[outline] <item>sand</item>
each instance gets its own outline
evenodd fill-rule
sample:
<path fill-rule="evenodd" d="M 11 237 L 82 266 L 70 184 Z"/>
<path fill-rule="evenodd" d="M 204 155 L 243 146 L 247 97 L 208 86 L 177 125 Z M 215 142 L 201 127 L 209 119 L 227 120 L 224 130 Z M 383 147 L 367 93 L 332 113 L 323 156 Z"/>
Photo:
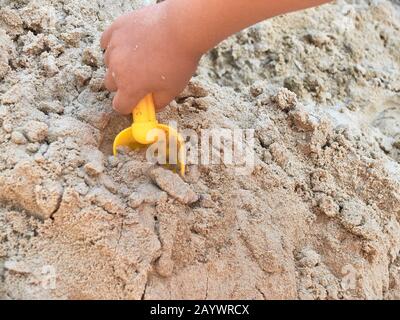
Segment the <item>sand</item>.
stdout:
<path fill-rule="evenodd" d="M 164 122 L 177 121 L 180 129 L 202 130 L 215 128 L 254 129 L 254 166 L 245 174 L 240 174 L 230 165 L 189 165 L 184 180 L 172 172 L 147 162 L 143 152 L 125 152 L 116 158 L 111 155 L 112 141 L 118 132 L 129 125 L 129 119 L 112 112 L 111 96 L 103 87 L 104 68 L 99 43 L 101 32 L 117 15 L 143 5 L 144 1 L 20 0 L 16 1 L 0 0 L 0 297 L 6 299 L 317 299 L 400 299 L 400 293 L 400 121 L 400 7 L 398 1 L 339 1 L 319 8 L 275 18 L 248 29 L 225 41 L 203 58 L 197 73 L 185 91 L 158 117 Z"/>

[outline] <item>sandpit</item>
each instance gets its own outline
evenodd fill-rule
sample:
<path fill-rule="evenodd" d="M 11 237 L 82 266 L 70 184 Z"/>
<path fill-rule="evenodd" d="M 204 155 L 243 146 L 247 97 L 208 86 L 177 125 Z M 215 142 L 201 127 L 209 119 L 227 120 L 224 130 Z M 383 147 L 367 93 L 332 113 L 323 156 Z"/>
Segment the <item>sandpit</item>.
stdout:
<path fill-rule="evenodd" d="M 248 29 L 222 43 L 203 58 L 196 75 L 187 88 L 159 117 L 163 122 L 176 121 L 180 129 L 203 130 L 217 128 L 254 130 L 254 166 L 245 174 L 239 174 L 232 166 L 191 164 L 184 179 L 172 172 L 147 162 L 143 152 L 129 152 L 113 157 L 111 147 L 115 134 L 129 125 L 130 119 L 112 112 L 110 94 L 103 86 L 104 67 L 99 42 L 101 33 L 118 15 L 152 1 L 0 0 L 0 297 L 6 299 L 378 299 L 400 299 L 400 7 L 398 1 L 341 1 L 303 12 L 275 18 Z"/>

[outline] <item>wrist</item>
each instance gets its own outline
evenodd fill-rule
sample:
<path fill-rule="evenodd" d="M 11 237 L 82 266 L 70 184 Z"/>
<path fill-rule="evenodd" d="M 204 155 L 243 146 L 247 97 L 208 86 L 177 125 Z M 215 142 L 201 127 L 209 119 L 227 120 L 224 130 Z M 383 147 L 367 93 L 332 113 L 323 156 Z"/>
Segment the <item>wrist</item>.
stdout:
<path fill-rule="evenodd" d="M 193 21 L 191 21 L 191 15 L 187 8 L 178 1 L 165 1 L 158 4 L 163 6 L 164 14 L 168 32 L 176 47 L 178 47 L 189 56 L 193 57 L 195 59 L 200 59 L 202 55 L 206 53 L 210 48 L 201 41 L 199 41 L 201 37 L 195 34 L 192 29 Z"/>

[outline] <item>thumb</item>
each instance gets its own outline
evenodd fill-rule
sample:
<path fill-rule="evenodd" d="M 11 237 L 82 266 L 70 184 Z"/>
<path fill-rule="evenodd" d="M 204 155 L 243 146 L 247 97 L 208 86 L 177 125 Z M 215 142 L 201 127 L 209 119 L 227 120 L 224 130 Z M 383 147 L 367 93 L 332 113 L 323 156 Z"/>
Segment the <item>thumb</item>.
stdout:
<path fill-rule="evenodd" d="M 156 109 L 157 112 L 161 111 L 164 108 L 173 100 L 175 99 L 175 97 L 179 95 L 179 92 L 167 91 L 161 91 L 163 92 L 158 92 L 153 94 L 154 101 Z"/>

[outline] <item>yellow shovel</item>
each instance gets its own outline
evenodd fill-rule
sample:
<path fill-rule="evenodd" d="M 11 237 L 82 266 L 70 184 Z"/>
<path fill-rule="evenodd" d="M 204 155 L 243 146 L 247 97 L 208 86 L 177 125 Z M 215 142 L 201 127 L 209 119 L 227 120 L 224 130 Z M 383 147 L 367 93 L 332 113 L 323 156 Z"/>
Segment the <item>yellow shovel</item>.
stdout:
<path fill-rule="evenodd" d="M 117 156 L 117 146 L 127 146 L 133 149 L 146 146 L 157 142 L 160 136 L 166 137 L 165 142 L 169 142 L 167 146 L 167 155 L 169 159 L 172 159 L 171 152 L 177 153 L 177 165 L 179 165 L 181 175 L 183 176 L 185 172 L 185 161 L 184 154 L 185 148 L 183 139 L 176 129 L 163 124 L 159 124 L 156 118 L 154 103 L 152 94 L 149 94 L 144 97 L 132 111 L 133 119 L 132 126 L 121 131 L 115 138 L 113 146 L 113 155 Z M 173 143 L 177 143 L 177 148 L 171 149 Z"/>

